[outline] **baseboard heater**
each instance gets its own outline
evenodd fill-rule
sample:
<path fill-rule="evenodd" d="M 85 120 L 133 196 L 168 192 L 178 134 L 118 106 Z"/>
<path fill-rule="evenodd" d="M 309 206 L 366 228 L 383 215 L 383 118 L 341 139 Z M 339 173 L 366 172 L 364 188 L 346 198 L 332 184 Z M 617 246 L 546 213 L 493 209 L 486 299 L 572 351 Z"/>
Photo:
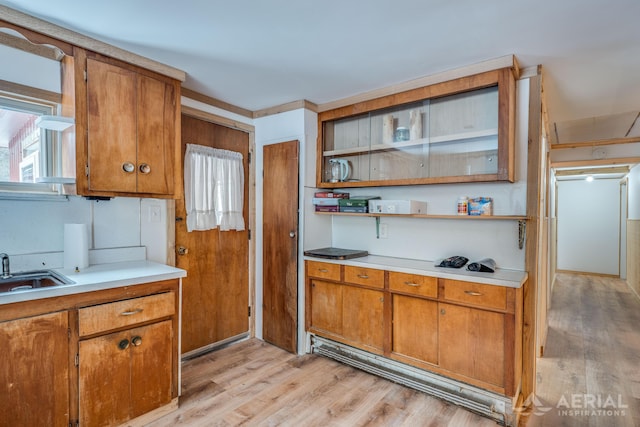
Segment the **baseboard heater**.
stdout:
<path fill-rule="evenodd" d="M 426 371 L 380 356 L 376 355 L 324 338 L 312 335 L 311 340 L 313 353 L 327 357 L 381 377 L 439 398 L 494 420 L 500 424 L 509 426 L 513 425 L 514 419 L 511 400 L 507 397 L 478 388 L 443 376 Z"/>

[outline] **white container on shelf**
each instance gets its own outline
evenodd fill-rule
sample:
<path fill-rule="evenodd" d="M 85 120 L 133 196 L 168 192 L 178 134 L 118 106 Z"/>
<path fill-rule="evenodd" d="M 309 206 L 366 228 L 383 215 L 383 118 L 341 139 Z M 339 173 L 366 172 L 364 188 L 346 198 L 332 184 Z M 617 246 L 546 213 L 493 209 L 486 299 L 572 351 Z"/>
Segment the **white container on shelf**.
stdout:
<path fill-rule="evenodd" d="M 427 203 L 422 201 L 408 200 L 369 200 L 369 213 L 394 214 L 426 214 L 427 207 Z"/>

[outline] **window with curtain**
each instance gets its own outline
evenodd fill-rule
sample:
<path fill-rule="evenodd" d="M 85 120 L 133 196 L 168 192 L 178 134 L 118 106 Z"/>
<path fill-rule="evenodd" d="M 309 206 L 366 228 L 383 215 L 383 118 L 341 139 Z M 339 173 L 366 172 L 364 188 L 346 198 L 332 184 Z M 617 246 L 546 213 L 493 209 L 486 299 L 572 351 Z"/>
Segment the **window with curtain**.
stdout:
<path fill-rule="evenodd" d="M 245 229 L 243 213 L 244 189 L 244 180 L 243 157 L 241 153 L 192 144 L 187 144 L 184 168 L 185 201 L 187 217 L 187 228 L 189 232 L 196 230 L 202 231 L 218 228 L 222 231 L 234 230 L 241 231 Z"/>

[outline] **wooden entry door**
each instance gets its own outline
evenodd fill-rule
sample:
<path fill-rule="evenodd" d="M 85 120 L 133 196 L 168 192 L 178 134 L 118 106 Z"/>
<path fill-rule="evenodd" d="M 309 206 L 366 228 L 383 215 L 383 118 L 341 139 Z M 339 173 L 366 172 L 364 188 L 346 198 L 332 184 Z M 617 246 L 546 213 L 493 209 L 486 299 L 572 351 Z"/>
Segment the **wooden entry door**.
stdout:
<path fill-rule="evenodd" d="M 176 264 L 187 271 L 187 277 L 183 278 L 182 315 L 182 354 L 209 346 L 214 343 L 248 333 L 249 329 L 249 250 L 248 231 L 249 193 L 248 189 L 249 175 L 248 161 L 249 147 L 249 135 L 245 132 L 212 123 L 182 114 L 182 159 L 183 163 L 187 143 L 234 151 L 242 153 L 245 179 L 244 194 L 244 209 L 245 231 L 226 231 L 212 230 L 187 232 L 184 197 L 176 202 Z"/>
<path fill-rule="evenodd" d="M 264 146 L 263 220 L 263 336 L 264 340 L 288 351 L 296 353 L 297 347 L 297 282 L 298 232 L 298 156 L 299 144 L 297 140 Z"/>

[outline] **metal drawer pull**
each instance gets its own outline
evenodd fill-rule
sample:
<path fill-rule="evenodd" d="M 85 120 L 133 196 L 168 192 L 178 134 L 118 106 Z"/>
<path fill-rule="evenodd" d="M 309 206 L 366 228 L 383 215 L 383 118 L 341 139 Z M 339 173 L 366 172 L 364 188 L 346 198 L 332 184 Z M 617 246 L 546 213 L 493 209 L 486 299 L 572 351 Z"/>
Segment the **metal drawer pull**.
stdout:
<path fill-rule="evenodd" d="M 125 316 L 129 316 L 137 314 L 142 312 L 144 310 L 141 308 L 137 308 L 139 309 L 134 309 L 136 310 L 122 312 L 120 315 Z"/>
<path fill-rule="evenodd" d="M 415 283 L 407 281 L 405 281 L 404 284 L 409 286 L 418 287 L 422 285 Z"/>
<path fill-rule="evenodd" d="M 139 167 L 139 171 L 144 174 L 147 174 L 151 172 L 151 166 L 146 163 L 141 163 Z"/>
<path fill-rule="evenodd" d="M 472 296 L 482 296 L 483 294 L 478 292 L 467 290 L 466 289 L 465 294 Z"/>
<path fill-rule="evenodd" d="M 140 336 L 136 336 L 131 339 L 131 344 L 134 346 L 140 346 L 142 343 L 142 339 Z"/>
<path fill-rule="evenodd" d="M 123 339 L 118 343 L 118 347 L 122 350 L 126 350 L 129 346 L 129 342 L 127 339 Z"/>
<path fill-rule="evenodd" d="M 322 273 L 326 273 L 330 272 L 326 269 L 323 268 L 318 270 Z"/>
<path fill-rule="evenodd" d="M 364 279 L 368 279 L 370 277 L 367 275 L 357 275 L 357 277 Z"/>

